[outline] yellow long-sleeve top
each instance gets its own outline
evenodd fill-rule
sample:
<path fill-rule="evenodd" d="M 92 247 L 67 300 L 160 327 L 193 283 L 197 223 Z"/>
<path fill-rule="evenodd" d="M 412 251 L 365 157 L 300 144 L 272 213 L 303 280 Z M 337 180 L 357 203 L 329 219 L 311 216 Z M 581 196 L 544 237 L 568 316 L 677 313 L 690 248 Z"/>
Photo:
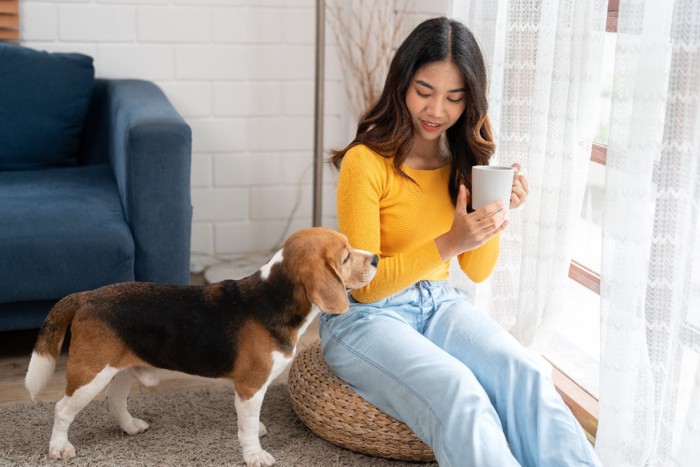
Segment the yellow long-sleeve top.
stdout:
<path fill-rule="evenodd" d="M 454 218 L 455 208 L 451 201 L 448 189 L 450 165 L 438 169 L 430 170 L 416 170 L 404 165 L 401 169 L 415 181 L 417 185 L 398 174 L 393 167 L 393 161 L 380 155 L 363 145 L 357 145 L 346 152 L 341 164 L 337 188 L 337 210 L 339 230 L 345 234 L 354 248 L 365 250 L 380 255 L 380 260 L 375 278 L 365 287 L 352 292 L 354 298 L 363 303 L 377 301 L 422 280 L 438 281 L 449 278 L 449 261 L 443 262 L 434 240 L 449 230 Z M 500 248 L 500 235 L 496 235 L 480 247 L 458 256 L 460 267 L 473 281 L 480 282 L 490 275 L 498 259 Z"/>

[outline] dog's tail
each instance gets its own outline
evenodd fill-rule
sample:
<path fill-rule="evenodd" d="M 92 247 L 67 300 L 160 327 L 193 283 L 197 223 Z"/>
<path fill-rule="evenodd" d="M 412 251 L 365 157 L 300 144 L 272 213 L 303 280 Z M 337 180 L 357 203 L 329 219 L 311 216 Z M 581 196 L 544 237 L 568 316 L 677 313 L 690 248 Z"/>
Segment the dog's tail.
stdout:
<path fill-rule="evenodd" d="M 51 378 L 64 340 L 67 328 L 71 322 L 79 306 L 80 294 L 72 294 L 62 299 L 53 306 L 41 327 L 31 358 L 25 380 L 25 386 L 34 400 Z"/>

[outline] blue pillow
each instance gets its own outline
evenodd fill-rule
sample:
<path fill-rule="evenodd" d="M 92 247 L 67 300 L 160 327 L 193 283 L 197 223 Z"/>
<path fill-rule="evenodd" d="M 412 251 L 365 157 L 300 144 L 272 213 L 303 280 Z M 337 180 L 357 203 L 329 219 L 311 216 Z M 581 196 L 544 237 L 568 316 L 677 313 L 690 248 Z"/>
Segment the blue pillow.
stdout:
<path fill-rule="evenodd" d="M 14 170 L 31 169 L 45 166 L 76 165 L 81 134 L 93 87 L 94 77 L 93 59 L 88 56 L 75 53 L 49 53 L 20 46 L 0 43 L 0 170 Z"/>

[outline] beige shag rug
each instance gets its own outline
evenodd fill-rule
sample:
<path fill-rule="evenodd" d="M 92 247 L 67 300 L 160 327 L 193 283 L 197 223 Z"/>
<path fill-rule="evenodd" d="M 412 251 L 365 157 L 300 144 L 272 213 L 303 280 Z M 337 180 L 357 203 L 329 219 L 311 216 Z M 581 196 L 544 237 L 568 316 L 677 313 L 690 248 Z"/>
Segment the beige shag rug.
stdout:
<path fill-rule="evenodd" d="M 122 432 L 103 401 L 93 401 L 78 415 L 69 432 L 69 438 L 77 450 L 77 457 L 68 462 L 51 461 L 46 456 L 53 420 L 53 403 L 41 403 L 12 407 L 0 408 L 0 466 L 240 466 L 244 465 L 236 435 L 237 429 L 232 390 L 201 390 L 194 392 L 165 395 L 145 395 L 129 399 L 129 409 L 133 416 L 146 420 L 151 428 L 143 434 L 129 436 Z M 291 407 L 286 385 L 277 385 L 269 388 L 262 409 L 261 419 L 267 426 L 269 434 L 261 439 L 262 446 L 276 458 L 280 467 L 290 466 L 307 467 L 356 466 L 436 466 L 436 464 L 407 463 L 369 457 L 343 449 L 327 442 L 311 432 L 298 420 Z"/>

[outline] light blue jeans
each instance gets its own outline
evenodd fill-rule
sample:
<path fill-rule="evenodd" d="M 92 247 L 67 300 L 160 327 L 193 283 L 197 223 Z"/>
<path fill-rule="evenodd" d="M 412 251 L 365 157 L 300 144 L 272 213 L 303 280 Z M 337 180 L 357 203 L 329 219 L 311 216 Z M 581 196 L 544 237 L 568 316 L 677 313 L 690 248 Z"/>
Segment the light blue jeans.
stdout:
<path fill-rule="evenodd" d="M 556 391 L 544 365 L 531 355 L 506 331 L 471 304 L 468 295 L 451 287 L 447 282 L 427 282 L 423 281 L 380 301 L 364 305 L 352 299 L 349 312 L 338 315 L 321 314 L 320 331 L 324 356 L 330 367 L 365 399 L 410 427 L 434 452 L 440 466 L 470 467 L 545 466 L 596 466 L 600 465 L 583 431 Z"/>

